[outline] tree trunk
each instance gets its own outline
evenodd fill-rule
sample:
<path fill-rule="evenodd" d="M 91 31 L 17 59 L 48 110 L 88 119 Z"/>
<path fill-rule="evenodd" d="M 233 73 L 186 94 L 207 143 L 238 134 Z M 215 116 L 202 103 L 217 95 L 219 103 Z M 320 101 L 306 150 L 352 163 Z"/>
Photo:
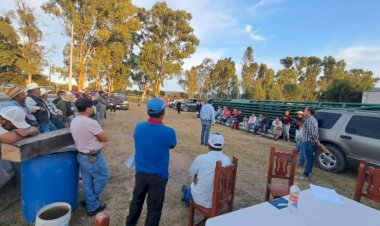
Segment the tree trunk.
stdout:
<path fill-rule="evenodd" d="M 160 97 L 161 86 L 161 82 L 160 79 L 158 79 L 155 84 L 154 97 Z"/>
<path fill-rule="evenodd" d="M 32 74 L 30 73 L 28 73 L 28 78 L 26 82 L 27 82 L 27 84 L 33 83 L 32 82 Z"/>
<path fill-rule="evenodd" d="M 77 79 L 78 90 L 82 90 L 85 86 L 85 64 L 81 63 L 80 67 L 80 71 L 78 76 Z"/>
<path fill-rule="evenodd" d="M 143 91 L 141 96 L 142 102 L 144 102 L 146 98 L 147 86 L 146 82 L 143 86 Z"/>

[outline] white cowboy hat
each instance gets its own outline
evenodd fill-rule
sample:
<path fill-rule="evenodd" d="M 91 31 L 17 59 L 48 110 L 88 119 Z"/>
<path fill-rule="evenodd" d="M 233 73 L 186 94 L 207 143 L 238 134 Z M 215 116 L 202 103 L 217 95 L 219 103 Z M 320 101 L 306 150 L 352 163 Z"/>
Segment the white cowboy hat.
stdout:
<path fill-rule="evenodd" d="M 31 83 L 27 85 L 27 91 L 33 90 L 39 88 L 38 84 L 36 83 Z"/>
<path fill-rule="evenodd" d="M 5 107 L 0 110 L 0 116 L 9 121 L 17 128 L 29 128 L 30 126 L 31 125 L 27 124 L 25 120 L 26 114 L 22 107 L 15 106 L 7 106 L 9 107 Z"/>

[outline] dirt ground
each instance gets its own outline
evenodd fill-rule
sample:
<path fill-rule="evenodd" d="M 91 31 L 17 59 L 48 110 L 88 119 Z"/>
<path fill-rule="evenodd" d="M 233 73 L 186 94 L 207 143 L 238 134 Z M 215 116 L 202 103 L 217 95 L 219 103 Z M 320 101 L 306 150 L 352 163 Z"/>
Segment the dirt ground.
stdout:
<path fill-rule="evenodd" d="M 117 111 L 115 116 L 108 113 L 105 126 L 105 132 L 109 135 L 110 141 L 104 145 L 104 151 L 109 167 L 111 178 L 101 199 L 108 204 L 106 211 L 111 217 L 111 226 L 125 225 L 125 218 L 128 212 L 134 185 L 134 168 L 128 171 L 123 163 L 134 151 L 133 131 L 136 123 L 147 119 L 145 105 L 132 104 L 129 111 Z M 266 138 L 234 130 L 221 125 L 215 125 L 210 132 L 220 132 L 225 138 L 225 145 L 224 152 L 230 157 L 234 156 L 239 158 L 234 209 L 239 209 L 263 202 L 265 191 L 265 187 L 270 147 L 273 146 L 281 150 L 290 151 L 294 148 L 294 144 L 280 141 L 276 142 Z M 170 169 L 170 178 L 168 182 L 166 196 L 160 226 L 183 226 L 188 224 L 188 210 L 180 199 L 180 189 L 183 184 L 189 184 L 188 169 L 192 161 L 198 154 L 207 152 L 207 147 L 200 145 L 200 122 L 196 118 L 194 113 L 182 113 L 178 115 L 173 109 L 167 108 L 164 122 L 176 130 L 178 142 L 177 147 L 171 152 Z M 0 225 L 24 225 L 21 209 L 20 184 L 13 180 L 0 191 Z M 312 183 L 336 189 L 339 194 L 352 198 L 354 193 L 356 181 L 356 170 L 352 169 L 340 174 L 328 173 L 315 168 Z M 89 226 L 94 224 L 94 218 L 87 217 L 85 208 L 78 206 L 72 217 L 70 225 L 77 226 Z M 363 199 L 364 204 L 380 210 L 380 205 Z M 144 225 L 146 213 L 146 204 L 138 225 Z M 310 187 L 307 182 L 300 182 L 301 189 L 306 189 Z M 80 190 L 80 199 L 83 197 Z"/>

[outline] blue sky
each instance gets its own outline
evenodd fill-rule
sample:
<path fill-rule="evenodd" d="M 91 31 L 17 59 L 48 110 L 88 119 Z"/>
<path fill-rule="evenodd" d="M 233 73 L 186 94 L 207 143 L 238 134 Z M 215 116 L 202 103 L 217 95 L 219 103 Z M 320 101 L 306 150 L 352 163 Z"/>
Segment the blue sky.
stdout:
<path fill-rule="evenodd" d="M 281 69 L 280 59 L 287 56 L 309 56 L 313 55 L 321 57 L 331 55 L 338 59 L 345 59 L 348 64 L 347 68 L 361 68 L 373 71 L 377 77 L 380 77 L 380 21 L 379 17 L 380 7 L 380 1 L 376 0 L 254 0 L 248 1 L 238 0 L 167 0 L 169 7 L 176 9 L 184 9 L 193 15 L 191 23 L 200 42 L 196 52 L 191 58 L 186 60 L 183 68 L 187 69 L 200 63 L 206 56 L 215 60 L 231 56 L 235 61 L 238 75 L 240 76 L 242 57 L 247 46 L 253 46 L 255 59 L 258 63 L 265 63 L 276 70 Z M 53 64 L 62 65 L 63 59 L 62 50 L 68 39 L 61 35 L 62 27 L 58 22 L 42 12 L 39 7 L 44 0 L 30 0 L 38 15 L 47 38 L 47 43 L 56 45 L 56 51 L 47 59 Z M 157 0 L 133 0 L 133 3 L 140 7 L 150 8 Z M 175 79 L 164 83 L 164 90 L 181 90 Z M 12 0 L 4 0 L 0 10 L 14 9 L 14 4 Z"/>

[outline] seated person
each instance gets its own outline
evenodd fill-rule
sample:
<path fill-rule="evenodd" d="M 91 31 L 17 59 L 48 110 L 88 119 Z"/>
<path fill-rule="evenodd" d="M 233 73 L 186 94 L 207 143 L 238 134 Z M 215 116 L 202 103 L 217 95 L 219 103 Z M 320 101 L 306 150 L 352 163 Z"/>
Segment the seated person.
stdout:
<path fill-rule="evenodd" d="M 223 122 L 225 122 L 230 118 L 231 114 L 231 113 L 228 107 L 224 106 L 223 118 L 222 116 L 221 122 L 225 123 Z"/>
<path fill-rule="evenodd" d="M 264 126 L 264 132 L 263 130 L 264 134 L 267 134 L 268 132 L 268 130 L 270 130 L 272 126 L 272 124 L 274 120 L 268 118 L 268 120 Z"/>
<path fill-rule="evenodd" d="M 253 112 L 252 114 L 247 121 L 247 125 L 244 127 L 247 131 L 248 133 L 250 129 L 256 124 L 257 118 Z"/>
<path fill-rule="evenodd" d="M 234 117 L 233 116 L 233 120 L 231 124 L 231 125 L 233 128 L 236 123 L 236 129 L 240 122 L 243 122 L 244 116 L 241 111 L 238 111 L 237 115 Z"/>
<path fill-rule="evenodd" d="M 263 114 L 260 114 L 255 123 L 254 124 L 254 133 L 257 133 L 259 131 L 261 124 L 261 123 L 263 119 Z"/>
<path fill-rule="evenodd" d="M 190 200 L 206 208 L 211 208 L 212 204 L 213 188 L 216 162 L 220 160 L 223 167 L 231 164 L 230 158 L 223 153 L 222 149 L 224 145 L 224 139 L 222 135 L 216 133 L 211 135 L 208 140 L 208 153 L 202 154 L 196 157 L 189 170 L 190 175 L 193 179 L 193 183 L 189 186 L 182 186 L 182 199 L 188 206 Z"/>
<path fill-rule="evenodd" d="M 283 123 L 282 122 L 279 118 L 280 117 L 276 117 L 276 119 L 272 122 L 273 130 L 274 139 L 276 142 L 281 135 L 282 135 L 283 128 L 281 127 L 283 127 Z"/>
<path fill-rule="evenodd" d="M 264 132 L 266 128 L 266 126 L 269 120 L 268 116 L 264 114 L 261 121 L 259 126 L 256 132 L 258 131 L 260 132 Z"/>
<path fill-rule="evenodd" d="M 30 126 L 25 120 L 26 113 L 22 108 L 15 106 L 9 106 L 7 107 L 1 108 L 0 113 L 0 142 L 7 143 L 14 143 L 24 138 L 24 137 L 37 135 L 40 131 L 35 127 Z"/>
<path fill-rule="evenodd" d="M 215 114 L 215 119 L 216 121 L 220 121 L 223 115 L 223 111 L 221 107 L 222 106 L 219 106 Z"/>
<path fill-rule="evenodd" d="M 235 107 L 234 110 L 231 114 L 229 118 L 227 120 L 225 124 L 228 126 L 232 125 L 234 120 L 236 120 L 236 119 L 239 114 L 239 112 Z"/>

